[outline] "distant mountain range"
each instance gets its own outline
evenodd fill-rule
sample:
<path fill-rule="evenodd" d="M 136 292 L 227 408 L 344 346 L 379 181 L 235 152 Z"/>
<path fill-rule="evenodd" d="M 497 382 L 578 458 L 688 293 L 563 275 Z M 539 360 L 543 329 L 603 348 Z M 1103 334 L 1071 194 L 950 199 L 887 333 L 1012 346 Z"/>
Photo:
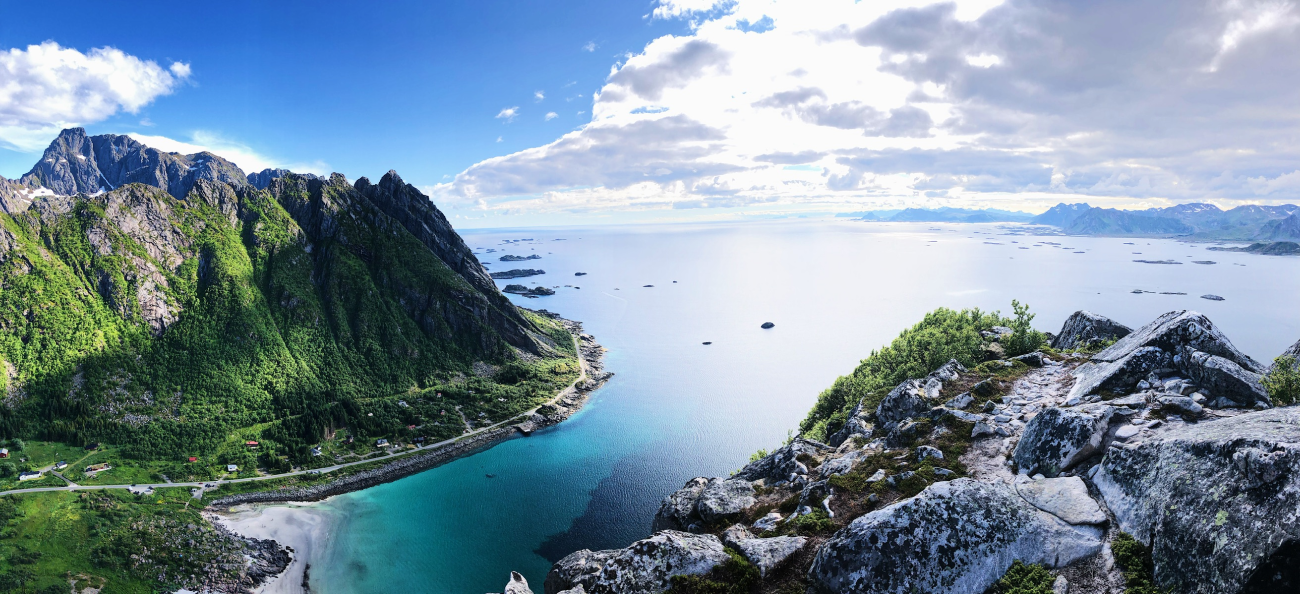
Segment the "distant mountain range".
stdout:
<path fill-rule="evenodd" d="M 1006 222 L 1028 222 L 1035 217 L 1030 213 L 992 209 L 969 209 L 946 207 L 931 209 L 914 208 L 857 212 L 850 215 L 860 220 L 869 221 L 910 222 L 950 222 L 973 223 Z"/>
<path fill-rule="evenodd" d="M 1300 241 L 1300 206 L 1292 205 L 1271 206 L 1245 205 L 1225 211 L 1212 204 L 1197 203 L 1141 210 L 1124 210 L 1094 207 L 1085 203 L 1068 204 L 1062 203 L 1037 216 L 1022 212 L 993 209 L 967 209 L 946 207 L 931 209 L 916 208 L 857 212 L 842 215 L 866 221 L 958 223 L 1020 222 L 1059 227 L 1065 234 L 1107 236 L 1179 236 L 1195 239 L 1275 242 L 1280 241 Z"/>

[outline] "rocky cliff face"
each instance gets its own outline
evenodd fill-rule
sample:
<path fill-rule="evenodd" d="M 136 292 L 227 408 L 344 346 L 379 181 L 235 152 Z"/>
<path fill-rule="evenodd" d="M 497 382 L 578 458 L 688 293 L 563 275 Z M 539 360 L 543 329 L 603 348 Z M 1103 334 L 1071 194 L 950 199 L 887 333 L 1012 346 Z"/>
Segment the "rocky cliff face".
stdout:
<path fill-rule="evenodd" d="M 717 546 L 755 567 L 762 582 L 746 591 L 778 592 L 985 593 L 1016 563 L 1039 564 L 1053 573 L 1052 591 L 1076 594 L 1119 594 L 1144 580 L 1173 593 L 1247 594 L 1300 591 L 1300 408 L 1274 409 L 1254 390 L 1263 367 L 1239 351 L 1201 313 L 1173 311 L 1134 331 L 1099 315 L 1079 311 L 1057 337 L 1065 350 L 990 362 L 969 370 L 954 362 L 895 387 L 874 412 L 855 407 L 843 432 L 829 445 L 798 438 L 728 477 L 698 477 L 664 499 L 652 527 L 657 534 L 626 549 L 576 552 L 556 564 L 546 582 L 547 593 L 585 592 L 700 591 L 738 576 L 737 562 L 718 555 Z M 1119 338 L 1114 345 L 1094 356 L 1068 350 Z M 1149 546 L 1152 573 L 1146 574 L 1133 542 Z M 699 546 L 684 546 L 684 533 L 695 535 Z M 781 551 L 777 558 L 756 551 Z"/>
<path fill-rule="evenodd" d="M 375 399 L 465 380 L 475 369 L 515 364 L 515 377 L 550 381 L 525 363 L 571 351 L 569 333 L 546 317 L 524 315 L 499 292 L 467 246 L 429 199 L 390 171 L 378 185 L 350 183 L 338 173 L 327 179 L 274 171 L 265 189 L 255 188 L 234 165 L 209 154 L 182 156 L 160 153 L 123 136 L 88 136 L 78 129 L 64 131 L 22 183 L 5 182 L 6 210 L 0 217 L 0 355 L 8 372 L 8 396 L 0 410 L 0 434 L 45 436 L 68 441 L 100 440 L 133 444 L 139 457 L 214 449 L 228 428 L 270 423 L 267 439 L 284 454 L 302 455 L 328 428 L 360 423 L 359 398 Z M 417 414 L 392 402 L 395 411 L 380 410 L 369 432 L 380 435 L 421 422 Z M 525 391 L 495 393 L 492 402 L 507 402 Z M 460 427 L 437 427 L 433 430 L 460 434 Z"/>
<path fill-rule="evenodd" d="M 127 136 L 111 135 L 87 136 L 83 128 L 65 129 L 45 151 L 41 159 L 19 182 L 26 185 L 43 187 L 58 195 L 93 194 L 117 188 L 132 183 L 139 183 L 163 189 L 176 198 L 184 198 L 198 180 L 216 181 L 237 187 L 248 184 L 244 174 L 232 163 L 208 152 L 186 155 L 162 152 L 144 145 Z"/>

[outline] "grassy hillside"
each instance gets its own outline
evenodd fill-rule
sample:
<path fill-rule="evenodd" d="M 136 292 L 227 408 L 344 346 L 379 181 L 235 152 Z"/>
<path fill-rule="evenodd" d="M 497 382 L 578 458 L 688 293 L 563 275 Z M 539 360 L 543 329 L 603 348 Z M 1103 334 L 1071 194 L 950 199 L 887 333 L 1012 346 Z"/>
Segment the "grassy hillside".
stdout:
<path fill-rule="evenodd" d="M 326 182 L 289 177 L 265 191 L 201 180 L 183 201 L 160 189 L 134 183 L 101 195 L 50 199 L 15 217 L 0 213 L 0 363 L 4 397 L 0 412 L 0 438 L 54 441 L 76 446 L 103 441 L 121 458 L 152 463 L 154 473 L 202 477 L 229 463 L 275 470 L 312 462 L 310 446 L 345 451 L 341 436 L 442 439 L 465 431 L 456 406 L 470 419 L 501 418 L 540 403 L 576 377 L 575 351 L 569 333 L 552 320 L 520 312 L 501 297 L 471 285 L 398 222 L 384 214 L 339 175 Z M 243 446 L 247 439 L 261 442 L 255 451 Z"/>

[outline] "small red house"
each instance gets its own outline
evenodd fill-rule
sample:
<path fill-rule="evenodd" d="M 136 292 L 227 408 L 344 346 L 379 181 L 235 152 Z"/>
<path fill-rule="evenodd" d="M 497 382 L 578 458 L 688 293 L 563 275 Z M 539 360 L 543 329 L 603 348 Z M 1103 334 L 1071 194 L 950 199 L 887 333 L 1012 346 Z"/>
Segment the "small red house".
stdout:
<path fill-rule="evenodd" d="M 258 441 L 248 440 L 250 441 L 246 441 L 246 446 L 250 448 L 256 448 L 260 445 Z"/>
<path fill-rule="evenodd" d="M 197 461 L 197 457 L 189 457 L 188 460 L 188 462 L 192 463 Z"/>

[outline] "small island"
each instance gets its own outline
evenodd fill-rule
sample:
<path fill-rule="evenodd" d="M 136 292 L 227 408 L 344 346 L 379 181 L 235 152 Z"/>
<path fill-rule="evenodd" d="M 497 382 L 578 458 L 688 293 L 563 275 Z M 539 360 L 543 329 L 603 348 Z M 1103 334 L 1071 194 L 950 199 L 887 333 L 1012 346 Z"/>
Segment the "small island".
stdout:
<path fill-rule="evenodd" d="M 490 276 L 495 279 L 510 279 L 527 277 L 545 274 L 545 270 L 533 269 L 513 269 L 511 270 L 491 273 Z"/>
<path fill-rule="evenodd" d="M 549 296 L 555 294 L 554 290 L 543 286 L 539 286 L 531 288 L 518 284 L 509 284 L 502 291 L 506 293 L 516 294 L 527 297 Z"/>
<path fill-rule="evenodd" d="M 537 260 L 542 259 L 540 255 L 535 254 L 527 256 L 504 255 L 499 258 L 499 261 L 506 262 L 513 262 L 533 260 Z"/>

